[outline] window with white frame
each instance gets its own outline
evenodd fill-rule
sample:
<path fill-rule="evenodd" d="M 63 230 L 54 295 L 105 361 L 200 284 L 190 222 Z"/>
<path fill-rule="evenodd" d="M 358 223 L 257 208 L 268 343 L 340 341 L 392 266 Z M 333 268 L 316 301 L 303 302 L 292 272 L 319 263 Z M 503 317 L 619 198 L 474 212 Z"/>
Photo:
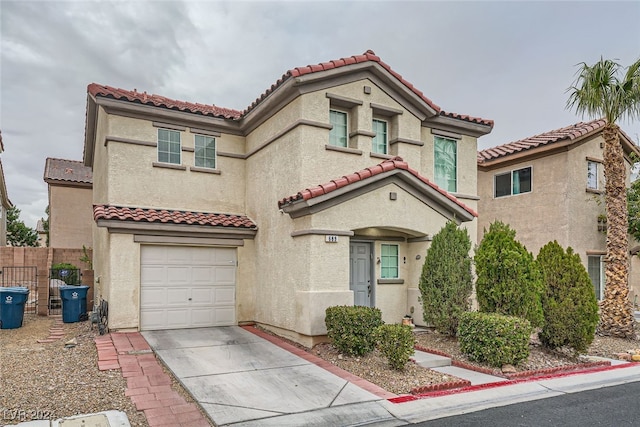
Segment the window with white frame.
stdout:
<path fill-rule="evenodd" d="M 157 146 L 158 162 L 176 164 L 181 164 L 181 155 L 180 132 L 178 131 L 166 129 L 158 129 L 158 142 Z"/>
<path fill-rule="evenodd" d="M 348 125 L 347 121 L 348 117 L 347 113 L 343 111 L 331 109 L 330 112 L 330 124 L 332 125 L 332 129 L 330 131 L 330 137 L 329 144 L 334 146 L 343 147 L 347 147 L 348 143 Z"/>
<path fill-rule="evenodd" d="M 594 291 L 597 299 L 600 300 L 604 297 L 604 280 L 603 257 L 600 255 L 588 255 L 588 272 L 593 285 Z"/>
<path fill-rule="evenodd" d="M 598 163 L 594 161 L 587 161 L 587 188 L 589 189 L 598 190 Z"/>
<path fill-rule="evenodd" d="M 214 137 L 202 135 L 195 135 L 195 166 L 198 167 L 214 169 L 216 168 L 216 141 Z"/>
<path fill-rule="evenodd" d="M 372 145 L 372 152 L 382 154 L 388 154 L 388 141 L 387 122 L 383 120 L 373 119 L 372 129 L 375 134 L 373 138 Z"/>
<path fill-rule="evenodd" d="M 519 169 L 495 175 L 494 178 L 494 196 L 495 198 L 532 192 L 532 167 L 527 167 L 525 168 Z"/>
<path fill-rule="evenodd" d="M 447 191 L 452 192 L 457 192 L 457 142 L 456 140 L 435 136 L 434 139 L 434 179 L 436 184 Z"/>
<path fill-rule="evenodd" d="M 399 277 L 399 246 L 392 244 L 381 244 L 381 279 L 394 279 Z"/>

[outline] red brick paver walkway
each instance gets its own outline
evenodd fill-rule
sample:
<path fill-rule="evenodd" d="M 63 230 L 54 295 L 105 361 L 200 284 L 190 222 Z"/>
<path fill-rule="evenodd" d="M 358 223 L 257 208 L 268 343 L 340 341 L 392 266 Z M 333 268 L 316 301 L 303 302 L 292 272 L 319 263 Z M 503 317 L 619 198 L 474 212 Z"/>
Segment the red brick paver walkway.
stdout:
<path fill-rule="evenodd" d="M 185 399 L 171 387 L 172 380 L 164 371 L 145 339 L 139 332 L 132 333 L 113 333 L 97 337 L 95 341 L 98 352 L 98 366 L 99 370 L 121 369 L 123 377 L 127 379 L 127 387 L 124 394 L 129 396 L 138 410 L 144 412 L 150 427 L 163 426 L 171 426 L 178 427 L 182 426 L 197 427 L 203 426 L 210 427 L 210 422 L 204 417 L 195 403 L 187 403 Z"/>
<path fill-rule="evenodd" d="M 62 317 L 60 316 L 52 316 L 55 320 L 50 328 L 49 335 L 47 338 L 41 340 L 37 340 L 38 343 L 50 343 L 58 340 L 62 338 L 65 334 L 63 326 Z"/>

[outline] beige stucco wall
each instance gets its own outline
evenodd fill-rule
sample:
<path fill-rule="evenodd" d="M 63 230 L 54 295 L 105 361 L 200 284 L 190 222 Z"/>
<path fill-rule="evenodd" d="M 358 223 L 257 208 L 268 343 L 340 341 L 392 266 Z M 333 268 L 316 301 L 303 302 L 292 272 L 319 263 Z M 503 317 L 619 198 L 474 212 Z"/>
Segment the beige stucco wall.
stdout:
<path fill-rule="evenodd" d="M 53 184 L 49 184 L 49 205 L 50 209 L 49 224 L 49 246 L 56 248 L 91 248 L 93 245 L 92 240 L 93 210 L 92 205 L 93 199 L 92 188 L 63 186 Z"/>

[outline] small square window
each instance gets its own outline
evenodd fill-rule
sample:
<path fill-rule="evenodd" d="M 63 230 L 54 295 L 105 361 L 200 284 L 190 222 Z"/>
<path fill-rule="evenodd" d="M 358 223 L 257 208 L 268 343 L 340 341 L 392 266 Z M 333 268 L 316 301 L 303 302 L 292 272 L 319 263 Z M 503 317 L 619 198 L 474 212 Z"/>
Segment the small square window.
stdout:
<path fill-rule="evenodd" d="M 195 135 L 195 166 L 198 167 L 214 169 L 216 168 L 216 142 L 214 137 L 199 135 Z"/>
<path fill-rule="evenodd" d="M 348 143 L 347 120 L 347 113 L 342 111 L 334 110 L 330 110 L 330 121 L 332 128 L 330 131 L 330 139 L 329 141 L 330 145 L 341 147 L 347 147 Z"/>
<path fill-rule="evenodd" d="M 388 142 L 387 123 L 386 121 L 374 119 L 373 122 L 373 131 L 375 135 L 372 142 L 372 151 L 375 153 L 384 154 L 388 154 Z"/>
<path fill-rule="evenodd" d="M 532 167 L 528 167 L 508 172 L 494 175 L 494 197 L 496 198 L 524 193 L 528 193 L 532 191 Z"/>
<path fill-rule="evenodd" d="M 164 129 L 158 129 L 158 144 L 157 148 L 158 158 L 158 162 L 176 164 L 181 164 L 181 156 L 180 133 L 179 131 Z"/>
<path fill-rule="evenodd" d="M 399 249 L 398 245 L 382 244 L 381 247 L 381 278 L 386 279 L 393 279 L 399 277 Z"/>

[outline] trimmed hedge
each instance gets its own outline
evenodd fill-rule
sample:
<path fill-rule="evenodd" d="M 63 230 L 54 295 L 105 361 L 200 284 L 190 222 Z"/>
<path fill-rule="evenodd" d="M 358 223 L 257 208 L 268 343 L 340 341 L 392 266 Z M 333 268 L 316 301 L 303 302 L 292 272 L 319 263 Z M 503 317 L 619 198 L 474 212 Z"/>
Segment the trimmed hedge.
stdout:
<path fill-rule="evenodd" d="M 328 336 L 332 341 L 334 346 L 344 353 L 352 355 L 363 355 L 373 351 L 376 345 L 376 329 L 383 324 L 381 311 L 377 308 L 360 306 L 334 306 L 326 308 L 325 315 L 326 313 L 325 322 Z"/>
<path fill-rule="evenodd" d="M 80 274 L 80 270 L 75 265 L 67 263 L 60 263 L 52 265 L 51 270 L 50 279 L 56 279 L 64 281 L 68 285 L 79 285 L 81 282 Z"/>
<path fill-rule="evenodd" d="M 500 367 L 505 364 L 517 365 L 521 361 L 527 359 L 529 355 L 529 341 L 532 330 L 530 322 L 520 317 L 506 316 L 493 313 L 468 312 L 461 315 L 458 335 L 461 351 L 467 355 L 474 361 L 485 362 L 494 367 Z"/>
<path fill-rule="evenodd" d="M 378 348 L 388 360 L 389 364 L 393 369 L 402 370 L 409 361 L 410 357 L 414 352 L 415 342 L 415 338 L 411 327 L 407 325 L 395 324 L 385 324 L 377 328 Z"/>

